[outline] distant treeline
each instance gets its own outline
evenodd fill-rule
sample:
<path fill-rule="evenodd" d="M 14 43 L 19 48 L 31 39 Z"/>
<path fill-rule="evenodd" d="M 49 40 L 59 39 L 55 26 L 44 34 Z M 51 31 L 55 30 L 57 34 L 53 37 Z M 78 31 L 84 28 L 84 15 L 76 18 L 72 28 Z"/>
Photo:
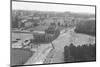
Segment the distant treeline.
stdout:
<path fill-rule="evenodd" d="M 86 44 L 81 46 L 77 46 L 77 47 L 72 44 L 69 45 L 71 46 L 65 46 L 64 49 L 64 61 L 67 62 L 71 62 L 84 61 L 95 61 L 96 59 L 96 45 L 95 44 L 93 45 L 89 44 L 91 45 L 86 45 Z"/>
<path fill-rule="evenodd" d="M 64 22 L 58 21 L 62 23 L 60 24 L 59 22 L 58 25 L 60 26 L 64 26 L 62 25 L 66 26 L 70 25 L 70 26 L 75 24 L 73 23 L 76 19 L 73 21 L 73 19 L 70 23 L 71 18 L 82 18 L 80 19 L 86 18 L 84 19 L 90 18 L 94 18 L 95 15 L 85 14 L 84 15 L 82 14 L 67 12 L 61 12 L 63 13 L 55 12 L 57 13 L 53 12 L 39 11 L 33 11 L 29 10 L 31 11 L 23 10 L 12 10 L 12 21 L 11 25 L 12 23 L 12 28 L 20 28 L 25 27 L 26 29 L 27 26 L 30 27 L 32 26 L 33 27 L 39 24 L 36 23 L 40 23 L 40 20 L 42 22 L 43 21 L 47 19 L 47 18 L 51 18 L 55 17 L 59 19 L 60 18 L 65 18 L 65 20 L 63 19 L 65 24 L 61 24 Z M 24 23 L 22 23 L 22 21 L 25 22 L 22 20 L 26 20 L 26 19 L 28 20 Z M 38 19 L 33 19 L 34 17 L 36 18 L 40 18 Z M 50 23 L 50 20 L 46 21 L 48 22 L 49 21 Z M 30 19 L 32 20 L 29 20 Z M 51 21 L 52 23 L 52 20 Z"/>
<path fill-rule="evenodd" d="M 20 13 L 27 16 L 28 15 L 42 16 L 46 16 L 45 17 L 48 15 L 50 17 L 69 17 L 82 18 L 91 18 L 95 17 L 95 14 L 81 13 L 76 13 L 67 11 L 65 12 L 60 12 L 46 11 L 41 11 L 29 10 L 31 11 L 27 10 L 12 10 L 12 13 L 15 14 L 15 13 L 19 14 Z"/>
<path fill-rule="evenodd" d="M 75 32 L 80 33 L 82 33 L 94 36 L 96 35 L 96 26 L 95 28 L 96 24 L 95 20 L 82 20 L 84 21 L 79 21 L 81 22 L 77 24 L 76 27 Z"/>

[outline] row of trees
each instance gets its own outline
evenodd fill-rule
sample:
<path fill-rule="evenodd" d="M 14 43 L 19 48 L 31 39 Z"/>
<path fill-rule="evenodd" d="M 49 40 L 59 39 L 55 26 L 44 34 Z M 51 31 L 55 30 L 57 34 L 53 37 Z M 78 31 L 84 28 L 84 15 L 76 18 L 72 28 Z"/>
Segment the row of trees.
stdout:
<path fill-rule="evenodd" d="M 86 44 L 81 46 L 77 46 L 77 47 L 72 44 L 69 45 L 71 46 L 65 46 L 64 49 L 64 58 L 65 62 L 69 62 L 82 61 L 92 61 L 96 60 L 96 45 L 95 44 L 93 45 L 89 44 L 91 45 L 86 45 Z"/>
<path fill-rule="evenodd" d="M 80 33 L 82 33 L 94 36 L 96 35 L 96 29 L 95 25 L 96 27 L 95 20 L 87 20 L 85 21 L 80 21 L 80 23 L 76 25 L 76 27 L 75 32 Z"/>
<path fill-rule="evenodd" d="M 60 31 L 57 27 L 56 29 L 56 25 L 52 25 L 52 24 L 48 27 L 49 28 L 44 31 L 46 33 L 42 34 L 44 33 L 40 34 L 42 33 L 34 33 L 33 36 L 34 37 L 33 42 L 40 43 L 49 43 L 56 39 L 60 34 Z"/>

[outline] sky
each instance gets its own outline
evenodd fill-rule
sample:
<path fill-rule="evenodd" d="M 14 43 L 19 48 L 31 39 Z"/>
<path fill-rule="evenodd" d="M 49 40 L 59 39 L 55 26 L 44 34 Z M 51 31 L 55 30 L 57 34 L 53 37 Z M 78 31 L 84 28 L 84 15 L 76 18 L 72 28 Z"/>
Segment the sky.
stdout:
<path fill-rule="evenodd" d="M 40 3 L 35 3 L 31 2 L 33 3 L 29 2 L 19 2 L 13 1 L 12 4 L 12 9 L 23 10 L 30 10 L 43 11 L 49 11 L 60 12 L 64 12 L 68 11 L 78 13 L 86 13 L 95 14 L 95 7 L 90 6 L 86 6 L 72 5 L 68 5 L 54 4 Z"/>

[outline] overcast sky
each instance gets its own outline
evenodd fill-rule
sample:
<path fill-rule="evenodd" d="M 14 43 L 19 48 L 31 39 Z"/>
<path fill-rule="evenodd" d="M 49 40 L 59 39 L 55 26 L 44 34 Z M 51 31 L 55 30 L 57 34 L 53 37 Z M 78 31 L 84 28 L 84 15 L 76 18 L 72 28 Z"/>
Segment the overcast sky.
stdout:
<path fill-rule="evenodd" d="M 16 9 L 27 10 L 31 10 L 44 11 L 49 11 L 62 12 L 69 11 L 79 13 L 90 13 L 94 14 L 95 12 L 95 7 L 87 6 L 80 6 L 76 5 L 78 6 L 74 5 L 67 5 L 53 4 L 40 3 L 36 3 L 24 2 L 14 2 L 16 1 L 12 2 L 12 9 Z"/>

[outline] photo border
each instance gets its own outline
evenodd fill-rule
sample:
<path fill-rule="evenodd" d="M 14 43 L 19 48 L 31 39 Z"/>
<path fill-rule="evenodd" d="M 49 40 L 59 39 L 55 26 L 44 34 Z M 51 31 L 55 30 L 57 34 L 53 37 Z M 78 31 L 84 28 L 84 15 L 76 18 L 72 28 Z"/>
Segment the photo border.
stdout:
<path fill-rule="evenodd" d="M 97 42 L 96 38 L 97 38 L 96 27 L 98 26 L 96 25 L 97 23 L 96 23 L 97 17 L 96 17 L 97 16 L 97 6 L 96 5 L 87 5 L 88 4 L 56 3 L 56 2 L 42 2 L 42 1 L 22 1 L 22 0 L 10 0 L 10 65 L 11 67 L 17 67 L 17 66 L 37 66 L 37 65 L 53 65 L 53 64 L 81 63 L 82 62 L 82 63 L 85 63 L 85 62 L 96 62 L 96 60 L 92 61 L 61 62 L 61 63 L 48 63 L 48 64 L 27 64 L 27 65 L 13 65 L 13 66 L 11 66 L 11 40 L 12 40 L 12 32 L 11 32 L 11 29 L 12 27 L 11 26 L 13 25 L 11 23 L 12 22 L 12 17 L 11 16 L 12 16 L 12 1 L 15 1 L 15 2 L 27 2 L 27 3 L 44 3 L 44 4 L 59 4 L 59 5 L 90 6 L 90 7 L 94 7 L 95 8 L 95 45 L 96 45 L 96 52 L 97 52 L 97 45 L 96 44 Z M 96 55 L 96 59 L 97 59 L 97 55 Z M 96 53 L 97 54 L 97 53 Z"/>

